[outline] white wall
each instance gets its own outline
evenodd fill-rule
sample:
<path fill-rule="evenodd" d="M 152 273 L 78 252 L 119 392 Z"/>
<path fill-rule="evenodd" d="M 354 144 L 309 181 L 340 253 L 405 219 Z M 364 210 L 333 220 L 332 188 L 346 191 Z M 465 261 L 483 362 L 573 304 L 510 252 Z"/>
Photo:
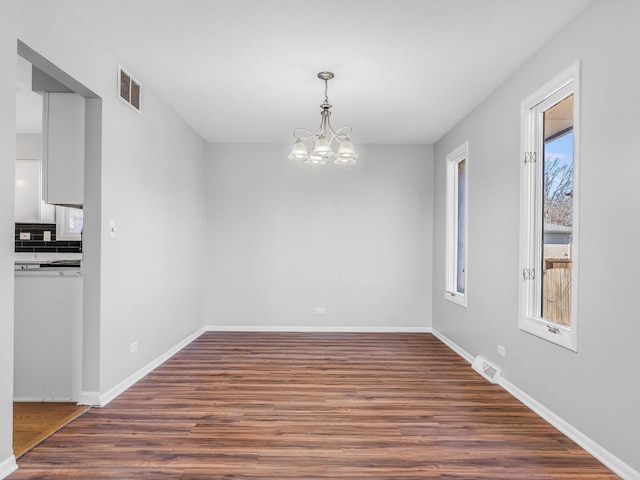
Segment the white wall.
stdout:
<path fill-rule="evenodd" d="M 138 114 L 117 100 L 104 113 L 102 179 L 102 201 L 103 229 L 107 228 L 109 220 L 116 220 L 117 238 L 109 238 L 106 230 L 102 240 L 101 337 L 101 391 L 109 389 L 134 370 L 145 365 L 203 326 L 204 310 L 203 296 L 205 237 L 191 234 L 206 222 L 205 171 L 205 143 L 149 90 L 145 89 L 143 114 Z M 129 352 L 131 342 L 138 342 L 139 349 L 134 357 Z"/>
<path fill-rule="evenodd" d="M 94 33 L 72 20 L 68 13 L 47 2 L 36 2 L 31 15 L 24 9 L 24 20 L 18 33 L 19 39 L 91 90 L 102 97 L 102 158 L 99 170 L 101 181 L 100 213 L 101 217 L 100 296 L 100 365 L 99 392 L 105 392 L 202 326 L 203 311 L 202 262 L 203 238 L 189 235 L 191 229 L 205 220 L 204 171 L 205 143 L 153 93 L 153 79 L 138 78 L 143 86 L 142 113 L 135 112 L 116 97 L 117 65 L 122 62 L 134 74 L 136 65 L 127 65 L 126 56 L 113 54 L 96 39 Z M 109 220 L 116 220 L 118 231 L 116 238 L 108 238 Z M 134 356 L 130 352 L 130 344 L 137 341 L 140 348 Z"/>
<path fill-rule="evenodd" d="M 31 159 L 42 160 L 43 146 L 42 134 L 16 134 L 16 158 L 21 159 Z"/>
<path fill-rule="evenodd" d="M 14 327 L 13 323 L 14 289 L 13 259 L 14 247 L 14 200 L 16 148 L 15 142 L 16 36 L 15 23 L 16 15 L 12 4 L 3 4 L 0 19 L 0 61 L 3 73 L 0 77 L 0 477 L 14 467 L 12 443 L 12 434 L 13 368 L 14 362 L 13 347 Z"/>
<path fill-rule="evenodd" d="M 291 146 L 276 144 L 208 145 L 208 225 L 206 303 L 206 324 L 220 328 L 301 329 L 423 330 L 431 327 L 432 146 L 357 145 L 360 161 L 353 166 L 341 167 L 331 164 L 317 168 L 287 160 Z M 326 308 L 326 314 L 315 314 L 316 306 Z"/>
<path fill-rule="evenodd" d="M 637 185 L 640 169 L 634 143 L 640 128 L 637 112 L 640 101 L 640 57 L 637 53 L 640 3 L 635 0 L 605 0 L 593 4 L 435 146 L 435 178 L 433 327 L 473 355 L 482 354 L 502 367 L 506 379 L 633 468 L 640 472 L 640 384 L 637 369 L 637 354 L 640 337 L 640 315 L 634 301 L 639 284 L 636 275 L 640 268 L 640 202 Z M 579 287 L 579 350 L 577 354 L 518 330 L 518 252 L 520 143 L 520 102 L 577 60 L 582 60 L 582 116 Z M 467 139 L 469 143 L 469 228 L 468 309 L 444 301 L 445 155 Z M 617 256 L 600 247 L 609 243 L 612 234 L 616 236 Z M 506 359 L 496 356 L 497 344 L 506 346 Z"/>
<path fill-rule="evenodd" d="M 87 270 L 93 272 L 85 276 L 85 303 L 93 306 L 90 329 L 93 336 L 84 342 L 85 355 L 93 356 L 85 367 L 82 388 L 104 393 L 202 327 L 204 315 L 203 292 L 203 265 L 204 237 L 190 234 L 206 221 L 205 172 L 206 144 L 153 93 L 153 79 L 139 78 L 143 86 L 143 110 L 140 115 L 116 99 L 117 67 L 121 62 L 135 75 L 135 65 L 127 65 L 126 53 L 117 56 L 101 44 L 95 34 L 73 20 L 69 13 L 51 1 L 3 3 L 0 19 L 0 61 L 4 73 L 0 78 L 0 474 L 4 463 L 11 457 L 11 424 L 13 372 L 13 215 L 15 140 L 15 92 L 17 40 L 20 40 L 102 98 L 102 136 L 99 151 L 101 158 L 91 160 L 85 213 L 93 212 L 85 222 L 86 244 Z M 116 219 L 119 228 L 117 238 L 109 239 L 107 222 Z M 130 343 L 138 341 L 140 350 L 134 355 L 129 353 Z"/>

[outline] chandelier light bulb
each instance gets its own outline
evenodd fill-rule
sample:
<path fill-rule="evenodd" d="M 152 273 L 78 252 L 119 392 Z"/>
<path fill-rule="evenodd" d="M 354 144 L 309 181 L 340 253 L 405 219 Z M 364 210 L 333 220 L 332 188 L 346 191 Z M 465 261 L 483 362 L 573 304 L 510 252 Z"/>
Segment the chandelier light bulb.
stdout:
<path fill-rule="evenodd" d="M 291 160 L 305 160 L 309 158 L 309 156 L 306 145 L 300 140 L 297 140 L 292 149 L 291 154 L 287 157 Z"/>
<path fill-rule="evenodd" d="M 359 158 L 355 151 L 353 144 L 348 137 L 340 144 L 337 154 L 336 152 L 336 157 L 340 158 L 349 159 L 354 159 Z"/>
<path fill-rule="evenodd" d="M 334 161 L 335 164 L 340 165 L 347 165 L 355 163 L 355 159 L 351 158 L 336 158 Z"/>
<path fill-rule="evenodd" d="M 330 157 L 334 155 L 334 153 L 331 148 L 329 141 L 323 135 L 316 140 L 312 153 L 312 155 L 315 155 L 323 157 Z"/>
<path fill-rule="evenodd" d="M 313 165 L 325 165 L 327 161 L 327 158 L 322 156 L 316 155 L 312 153 L 305 161 L 306 164 Z"/>

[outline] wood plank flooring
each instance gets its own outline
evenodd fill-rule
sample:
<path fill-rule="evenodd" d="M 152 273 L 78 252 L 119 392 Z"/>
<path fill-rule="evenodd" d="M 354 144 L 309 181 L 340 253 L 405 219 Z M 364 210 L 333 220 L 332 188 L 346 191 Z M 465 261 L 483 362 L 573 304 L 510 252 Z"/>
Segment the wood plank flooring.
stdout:
<path fill-rule="evenodd" d="M 18 458 L 74 419 L 86 411 L 89 407 L 67 402 L 13 402 L 13 445 L 14 455 Z"/>
<path fill-rule="evenodd" d="M 8 478 L 14 480 L 27 478 L 140 479 L 377 479 L 609 479 L 618 477 L 498 386 L 492 385 L 473 371 L 468 364 L 430 334 L 356 334 L 206 333 L 104 408 L 94 408 L 23 456 L 18 462 L 20 469 Z"/>

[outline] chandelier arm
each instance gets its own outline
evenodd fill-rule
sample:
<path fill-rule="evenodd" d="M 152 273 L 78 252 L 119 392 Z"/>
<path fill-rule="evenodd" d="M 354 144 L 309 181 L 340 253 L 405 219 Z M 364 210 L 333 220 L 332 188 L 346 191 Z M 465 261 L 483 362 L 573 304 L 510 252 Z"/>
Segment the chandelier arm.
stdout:
<path fill-rule="evenodd" d="M 337 141 L 343 141 L 348 138 L 349 138 L 352 132 L 352 128 L 348 125 L 346 125 L 341 127 L 336 131 L 332 128 L 330 124 L 329 123 L 329 128 L 332 135 L 332 140 L 337 139 Z M 342 134 L 343 130 L 346 130 L 346 132 Z"/>
<path fill-rule="evenodd" d="M 330 106 L 328 107 L 323 107 L 323 110 L 321 112 L 321 123 L 319 129 L 320 135 L 324 135 L 326 137 L 328 133 L 332 133 L 332 129 L 330 123 L 330 117 L 331 113 L 330 110 Z"/>
<path fill-rule="evenodd" d="M 311 131 L 305 128 L 296 128 L 293 133 L 295 138 L 302 141 L 310 139 L 316 137 L 319 132 L 321 131 L 321 127 L 319 127 L 316 131 L 312 133 Z M 298 135 L 299 131 L 307 134 L 309 135 L 304 136 Z"/>

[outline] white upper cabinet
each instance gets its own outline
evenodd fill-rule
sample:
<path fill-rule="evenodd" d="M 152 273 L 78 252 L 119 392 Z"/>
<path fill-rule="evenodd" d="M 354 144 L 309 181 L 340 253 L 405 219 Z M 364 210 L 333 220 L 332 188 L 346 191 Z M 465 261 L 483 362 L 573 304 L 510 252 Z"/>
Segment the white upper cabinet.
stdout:
<path fill-rule="evenodd" d="M 46 203 L 60 205 L 79 206 L 84 203 L 85 110 L 85 99 L 76 93 L 63 93 L 45 92 L 44 96 L 43 119 L 43 198 Z"/>
<path fill-rule="evenodd" d="M 15 168 L 15 222 L 20 223 L 55 223 L 55 206 L 49 205 L 42 201 L 42 135 L 38 134 L 16 134 L 16 154 L 17 158 Z"/>
<path fill-rule="evenodd" d="M 15 171 L 15 222 L 30 223 L 40 222 L 40 193 L 41 187 L 40 183 L 41 171 L 41 162 L 38 160 L 17 160 Z"/>

